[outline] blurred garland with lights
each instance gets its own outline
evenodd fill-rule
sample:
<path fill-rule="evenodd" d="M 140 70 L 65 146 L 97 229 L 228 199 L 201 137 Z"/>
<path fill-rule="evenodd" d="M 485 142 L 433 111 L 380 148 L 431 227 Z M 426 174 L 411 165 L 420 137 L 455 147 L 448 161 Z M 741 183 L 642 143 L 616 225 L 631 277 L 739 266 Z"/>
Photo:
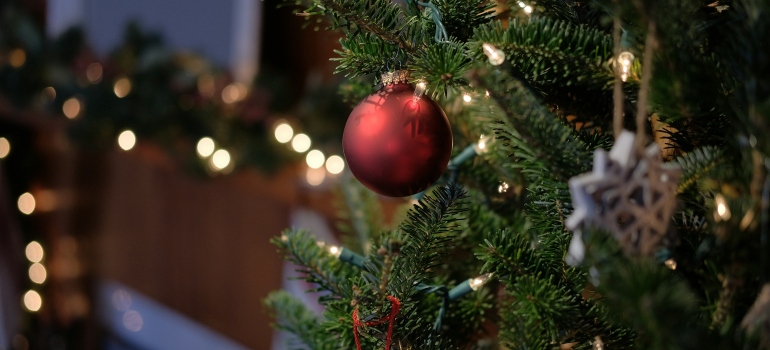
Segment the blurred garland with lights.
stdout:
<path fill-rule="evenodd" d="M 295 124 L 290 133 L 294 135 L 297 124 L 317 122 L 311 120 L 345 109 L 343 105 L 325 95 L 329 88 L 316 87 L 305 95 L 298 108 L 283 112 L 293 116 L 289 122 L 276 120 L 270 103 L 281 105 L 280 77 L 271 76 L 268 71 L 250 86 L 234 80 L 227 71 L 213 66 L 203 58 L 189 53 L 174 53 L 164 46 L 159 36 L 142 32 L 136 25 L 129 25 L 124 36 L 124 42 L 105 59 L 100 59 L 88 48 L 83 32 L 73 28 L 54 40 L 47 40 L 34 21 L 17 8 L 9 6 L 1 10 L 4 18 L 0 31 L 0 104 L 19 110 L 32 111 L 52 120 L 71 121 L 68 125 L 71 138 L 86 149 L 107 149 L 115 144 L 116 138 L 121 149 L 130 150 L 137 140 L 149 140 L 163 147 L 183 167 L 193 173 L 212 175 L 231 172 L 234 168 L 254 167 L 271 173 L 287 160 L 296 159 L 298 155 L 273 140 L 274 125 L 284 123 Z M 314 129 L 312 146 L 328 153 L 338 152 L 341 128 L 307 126 Z M 313 150 L 309 147 L 301 151 L 295 147 L 296 152 L 301 154 Z M 213 141 L 213 149 L 209 151 L 209 141 Z"/>

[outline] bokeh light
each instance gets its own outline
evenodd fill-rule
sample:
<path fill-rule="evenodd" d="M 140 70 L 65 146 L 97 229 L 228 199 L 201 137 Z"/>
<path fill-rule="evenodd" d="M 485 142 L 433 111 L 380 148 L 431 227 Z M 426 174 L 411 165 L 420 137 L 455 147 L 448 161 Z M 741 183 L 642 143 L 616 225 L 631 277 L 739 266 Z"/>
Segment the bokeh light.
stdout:
<path fill-rule="evenodd" d="M 34 312 L 38 311 L 42 306 L 42 299 L 39 293 L 33 290 L 28 290 L 25 294 L 23 298 L 24 305 L 29 311 Z"/>
<path fill-rule="evenodd" d="M 294 137 L 292 141 L 292 146 L 295 151 L 299 153 L 302 153 L 306 151 L 310 148 L 311 144 L 311 140 L 310 139 L 307 135 L 301 133 L 294 136 Z"/>
<path fill-rule="evenodd" d="M 281 143 L 286 143 L 292 140 L 293 134 L 294 133 L 293 129 L 289 124 L 285 123 L 281 123 L 276 127 L 274 132 L 276 140 Z"/>
<path fill-rule="evenodd" d="M 89 65 L 86 70 L 86 76 L 90 83 L 95 84 L 99 83 L 101 81 L 103 73 L 103 68 L 101 64 L 97 62 L 94 62 Z"/>
<path fill-rule="evenodd" d="M 26 54 L 24 50 L 19 48 L 11 50 L 11 51 L 8 56 L 10 65 L 15 68 L 19 68 L 24 65 L 24 64 L 26 60 Z"/>
<path fill-rule="evenodd" d="M 30 266 L 28 273 L 30 280 L 35 283 L 40 284 L 44 283 L 47 277 L 47 272 L 44 266 L 40 263 L 35 263 Z"/>
<path fill-rule="evenodd" d="M 32 241 L 27 245 L 25 250 L 25 254 L 27 258 L 30 262 L 37 263 L 43 259 L 44 255 L 44 251 L 42 245 L 36 241 Z"/>
<path fill-rule="evenodd" d="M 143 326 L 143 319 L 140 313 L 134 310 L 129 310 L 124 313 L 123 318 L 123 324 L 126 329 L 133 332 L 137 332 L 141 330 Z"/>
<path fill-rule="evenodd" d="M 123 289 L 118 289 L 113 292 L 112 296 L 112 300 L 113 306 L 116 310 L 121 311 L 126 311 L 130 309 L 132 302 L 132 298 L 129 292 Z"/>
<path fill-rule="evenodd" d="M 23 213 L 28 215 L 34 212 L 36 203 L 33 194 L 26 192 L 19 197 L 17 202 L 19 211 Z"/>
<path fill-rule="evenodd" d="M 119 134 L 117 141 L 120 148 L 125 151 L 129 151 L 135 146 L 136 140 L 135 134 L 130 130 L 125 130 Z"/>
<path fill-rule="evenodd" d="M 308 168 L 306 174 L 306 181 L 312 186 L 317 186 L 323 183 L 325 179 L 326 175 L 326 171 L 322 169 L 318 169 Z"/>
<path fill-rule="evenodd" d="M 213 139 L 208 137 L 203 137 L 197 142 L 196 150 L 199 156 L 204 158 L 210 156 L 215 150 L 215 143 Z"/>
<path fill-rule="evenodd" d="M 339 156 L 337 155 L 332 155 L 327 159 L 326 164 L 326 168 L 329 173 L 334 174 L 338 174 L 342 172 L 344 170 L 345 164 L 344 160 Z"/>
<path fill-rule="evenodd" d="M 226 86 L 222 91 L 221 97 L 224 102 L 229 104 L 243 100 L 247 96 L 248 90 L 244 84 L 240 83 L 234 83 Z"/>
<path fill-rule="evenodd" d="M 72 119 L 76 117 L 80 114 L 81 108 L 81 104 L 79 100 L 73 97 L 65 101 L 63 105 L 62 110 L 64 114 L 67 118 Z"/>
<path fill-rule="evenodd" d="M 216 169 L 220 170 L 226 168 L 230 164 L 231 158 L 230 154 L 227 150 L 222 149 L 215 151 L 212 157 L 212 164 Z"/>
<path fill-rule="evenodd" d="M 315 169 L 321 168 L 324 165 L 325 161 L 325 157 L 324 155 L 321 151 L 317 150 L 312 150 L 307 154 L 306 158 L 306 162 L 309 167 Z"/>
<path fill-rule="evenodd" d="M 119 79 L 114 83 L 113 90 L 115 94 L 118 98 L 123 98 L 129 94 L 131 90 L 132 86 L 130 80 L 125 77 Z"/>
<path fill-rule="evenodd" d="M 4 137 L 0 137 L 0 159 L 5 158 L 10 152 L 11 147 L 10 146 L 10 142 Z"/>

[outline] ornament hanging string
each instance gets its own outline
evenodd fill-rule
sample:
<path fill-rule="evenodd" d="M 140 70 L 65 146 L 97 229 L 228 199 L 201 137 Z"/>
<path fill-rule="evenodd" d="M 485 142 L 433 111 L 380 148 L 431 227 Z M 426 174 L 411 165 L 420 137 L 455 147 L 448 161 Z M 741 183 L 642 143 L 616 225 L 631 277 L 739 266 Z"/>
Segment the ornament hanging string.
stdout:
<path fill-rule="evenodd" d="M 619 61 L 621 50 L 621 30 L 622 32 L 620 16 L 616 14 L 613 24 L 613 30 L 614 50 L 613 54 L 614 58 L 614 62 L 615 80 L 613 94 L 614 105 L 613 116 L 613 132 L 616 139 L 619 136 L 623 128 L 623 121 L 624 101 L 623 82 L 621 76 L 621 64 Z M 615 10 L 619 12 L 619 6 L 616 6 Z M 617 0 L 613 2 L 617 4 Z"/>
<path fill-rule="evenodd" d="M 357 350 L 362 350 L 358 328 L 365 326 L 374 326 L 388 321 L 388 328 L 385 345 L 385 350 L 389 350 L 391 346 L 393 330 L 395 319 L 400 310 L 401 304 L 397 298 L 393 296 L 387 296 L 387 297 L 391 303 L 391 310 L 388 316 L 374 321 L 362 322 L 359 318 L 357 309 L 353 311 L 352 315 L 353 323 L 354 337 Z"/>

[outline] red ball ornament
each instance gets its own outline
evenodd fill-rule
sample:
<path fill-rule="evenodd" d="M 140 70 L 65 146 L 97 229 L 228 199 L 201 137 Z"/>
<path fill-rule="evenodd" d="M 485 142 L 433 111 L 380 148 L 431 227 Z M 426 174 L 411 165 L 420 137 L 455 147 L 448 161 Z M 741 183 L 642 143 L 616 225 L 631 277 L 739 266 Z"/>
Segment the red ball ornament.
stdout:
<path fill-rule="evenodd" d="M 343 150 L 349 167 L 356 178 L 369 189 L 384 196 L 397 197 L 408 196 L 423 191 L 432 184 L 441 176 L 448 164 L 452 148 L 452 132 L 445 113 L 436 103 L 426 96 L 416 99 L 414 95 L 414 87 L 404 82 L 385 86 L 362 101 L 352 112 L 346 123 L 343 138 Z"/>

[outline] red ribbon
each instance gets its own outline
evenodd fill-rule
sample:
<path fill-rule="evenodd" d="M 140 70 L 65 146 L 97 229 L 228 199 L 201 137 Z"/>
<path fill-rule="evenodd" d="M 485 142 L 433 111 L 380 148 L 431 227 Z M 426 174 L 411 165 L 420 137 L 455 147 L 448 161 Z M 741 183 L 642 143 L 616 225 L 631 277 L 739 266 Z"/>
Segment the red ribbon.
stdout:
<path fill-rule="evenodd" d="M 388 321 L 388 329 L 386 338 L 385 349 L 390 350 L 395 319 L 400 310 L 401 304 L 397 298 L 392 296 L 387 296 L 391 303 L 391 309 L 390 313 L 386 318 L 382 318 L 378 320 L 370 321 L 365 323 L 360 321 L 357 310 L 354 310 L 352 316 L 353 320 L 354 336 L 357 350 L 362 350 L 358 328 L 364 326 L 374 326 Z"/>

